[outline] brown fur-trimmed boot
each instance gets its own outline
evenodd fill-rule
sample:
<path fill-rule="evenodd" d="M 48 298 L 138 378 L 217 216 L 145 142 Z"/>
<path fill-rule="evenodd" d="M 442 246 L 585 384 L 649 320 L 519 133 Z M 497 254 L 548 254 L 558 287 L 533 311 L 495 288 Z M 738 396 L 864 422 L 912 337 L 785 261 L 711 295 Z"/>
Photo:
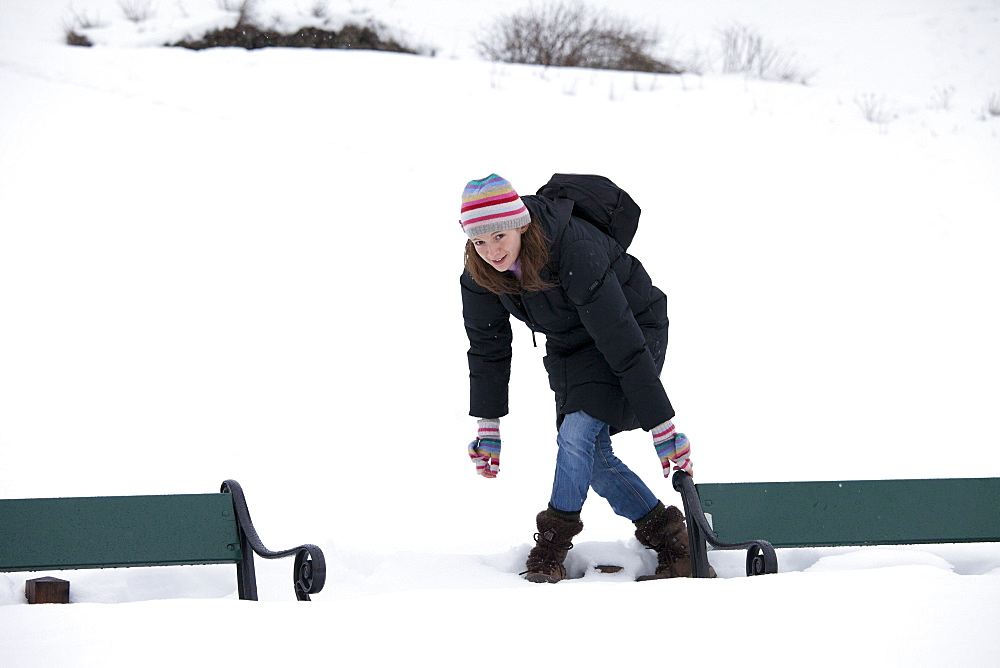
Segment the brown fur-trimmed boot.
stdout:
<path fill-rule="evenodd" d="M 655 550 L 657 554 L 658 564 L 654 575 L 642 576 L 637 579 L 644 580 L 692 576 L 692 563 L 689 550 L 688 532 L 681 511 L 675 506 L 665 507 L 661 501 L 657 506 L 644 517 L 635 522 L 636 530 L 635 535 L 639 542 L 647 548 Z M 714 570 L 710 568 L 710 575 L 714 577 Z"/>
<path fill-rule="evenodd" d="M 564 562 L 568 552 L 573 546 L 571 540 L 584 529 L 580 519 L 573 520 L 558 516 L 550 507 L 536 516 L 536 524 L 538 531 L 534 536 L 536 543 L 528 555 L 525 572 L 521 574 L 529 581 L 539 583 L 555 583 L 567 577 Z"/>

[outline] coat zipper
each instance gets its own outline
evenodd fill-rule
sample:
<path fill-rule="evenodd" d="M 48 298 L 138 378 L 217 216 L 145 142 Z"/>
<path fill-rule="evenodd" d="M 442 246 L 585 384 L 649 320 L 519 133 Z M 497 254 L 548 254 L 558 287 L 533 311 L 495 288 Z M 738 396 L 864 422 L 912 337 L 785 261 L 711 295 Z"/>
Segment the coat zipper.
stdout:
<path fill-rule="evenodd" d="M 532 334 L 533 347 L 537 348 L 536 331 L 536 326 L 528 310 L 525 306 L 524 302 L 520 294 L 516 295 L 512 295 L 512 299 L 516 299 L 518 305 L 522 313 L 524 313 L 527 323 Z"/>

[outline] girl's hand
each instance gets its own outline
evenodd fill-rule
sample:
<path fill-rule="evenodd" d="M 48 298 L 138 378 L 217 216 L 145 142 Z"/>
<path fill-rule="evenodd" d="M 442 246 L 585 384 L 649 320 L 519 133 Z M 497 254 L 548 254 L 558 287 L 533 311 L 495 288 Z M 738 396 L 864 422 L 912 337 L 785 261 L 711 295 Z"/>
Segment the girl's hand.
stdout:
<path fill-rule="evenodd" d="M 690 442 L 684 433 L 677 433 L 672 422 L 669 420 L 652 430 L 653 439 L 658 458 L 660 459 L 664 477 L 669 478 L 672 469 L 686 472 L 693 477 L 693 464 L 690 458 Z"/>
<path fill-rule="evenodd" d="M 479 419 L 477 438 L 468 447 L 469 455 L 475 465 L 477 474 L 487 478 L 494 478 L 498 475 L 501 444 L 498 419 Z"/>

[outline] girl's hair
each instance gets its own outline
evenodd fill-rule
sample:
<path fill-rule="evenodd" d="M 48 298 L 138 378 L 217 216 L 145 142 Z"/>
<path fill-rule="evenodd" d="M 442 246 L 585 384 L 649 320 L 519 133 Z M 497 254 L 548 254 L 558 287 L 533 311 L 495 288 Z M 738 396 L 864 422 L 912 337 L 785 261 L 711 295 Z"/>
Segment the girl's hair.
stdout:
<path fill-rule="evenodd" d="M 538 223 L 532 218 L 521 238 L 521 247 L 518 259 L 520 263 L 522 276 L 519 281 L 512 271 L 498 271 L 479 256 L 471 239 L 466 242 L 464 258 L 465 267 L 477 284 L 495 294 L 517 294 L 523 291 L 543 291 L 555 286 L 541 277 L 541 271 L 549 261 L 548 241 Z"/>

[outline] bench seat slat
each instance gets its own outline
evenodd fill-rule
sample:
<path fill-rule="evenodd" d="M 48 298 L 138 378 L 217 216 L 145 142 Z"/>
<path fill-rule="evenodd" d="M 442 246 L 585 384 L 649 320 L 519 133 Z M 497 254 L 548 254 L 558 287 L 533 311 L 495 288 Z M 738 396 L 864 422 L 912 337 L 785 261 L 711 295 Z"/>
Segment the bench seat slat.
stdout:
<path fill-rule="evenodd" d="M 823 546 L 982 542 L 1000 542 L 1000 478 L 965 478 L 959 479 L 875 480 L 754 483 L 704 483 L 696 485 L 703 509 L 711 518 L 713 530 L 722 542 L 736 543 L 757 539 L 767 540 L 775 547 L 818 547 Z"/>
<path fill-rule="evenodd" d="M 209 494 L 25 499 L 0 499 L 0 571 L 30 571 L 112 567 L 240 563 L 242 556 L 231 494 Z"/>

